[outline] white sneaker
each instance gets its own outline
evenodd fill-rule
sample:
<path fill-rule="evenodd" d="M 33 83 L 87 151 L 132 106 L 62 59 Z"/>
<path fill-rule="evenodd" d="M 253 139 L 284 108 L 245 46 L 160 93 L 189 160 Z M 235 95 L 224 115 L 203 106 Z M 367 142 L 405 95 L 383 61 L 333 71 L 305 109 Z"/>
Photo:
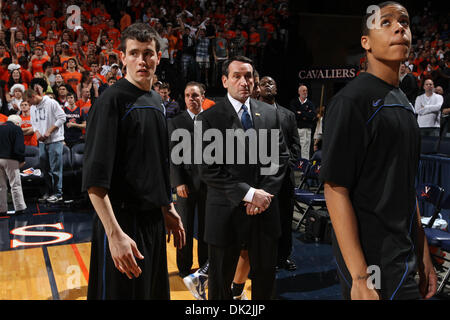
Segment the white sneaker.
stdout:
<path fill-rule="evenodd" d="M 55 203 L 59 202 L 63 200 L 62 196 L 53 195 L 51 196 L 47 199 L 47 202 L 51 203 Z"/>
<path fill-rule="evenodd" d="M 197 300 L 207 300 L 206 297 L 206 293 L 205 289 L 207 288 L 208 284 L 208 276 L 201 273 L 196 272 L 194 273 L 189 275 L 183 278 L 183 281 L 186 286 L 193 295 Z"/>
<path fill-rule="evenodd" d="M 234 295 L 233 300 L 249 300 L 247 296 L 246 295 L 245 290 L 243 290 L 241 294 L 242 295 L 236 296 L 235 297 Z"/>

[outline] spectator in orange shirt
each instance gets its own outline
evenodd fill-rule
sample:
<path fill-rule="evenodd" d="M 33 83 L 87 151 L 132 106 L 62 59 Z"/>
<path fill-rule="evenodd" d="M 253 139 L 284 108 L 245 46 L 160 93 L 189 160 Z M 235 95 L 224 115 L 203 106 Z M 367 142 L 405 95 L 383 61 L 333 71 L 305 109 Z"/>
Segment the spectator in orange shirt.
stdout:
<path fill-rule="evenodd" d="M 257 48 L 259 47 L 260 43 L 260 34 L 257 32 L 255 27 L 251 25 L 250 30 L 248 48 L 248 55 L 251 59 L 255 60 L 255 59 L 257 55 Z"/>
<path fill-rule="evenodd" d="M 35 54 L 31 57 L 28 70 L 30 71 L 33 76 L 37 73 L 35 72 L 40 72 L 44 73 L 44 71 L 42 67 L 43 63 L 47 62 L 49 59 L 49 57 L 43 55 L 43 48 L 41 47 L 36 47 L 35 50 Z"/>
<path fill-rule="evenodd" d="M 57 42 L 57 38 L 54 33 L 53 30 L 49 30 L 47 33 L 47 35 L 46 39 L 42 41 L 44 44 L 44 48 L 48 55 L 51 56 L 53 55 L 54 46 Z"/>
<path fill-rule="evenodd" d="M 20 66 L 20 69 L 23 82 L 27 84 L 28 85 L 30 84 L 33 77 L 30 71 L 28 71 L 28 60 L 26 56 L 22 56 L 18 58 L 18 62 Z"/>
<path fill-rule="evenodd" d="M 116 28 L 115 27 L 114 20 L 110 19 L 107 23 L 109 28 L 107 32 L 108 37 L 114 41 L 114 48 L 117 48 L 120 42 L 120 38 L 121 32 Z"/>
<path fill-rule="evenodd" d="M 40 25 L 48 30 L 51 28 L 51 21 L 56 21 L 56 20 L 53 14 L 51 7 L 47 7 L 44 11 L 45 16 L 41 18 L 40 22 L 39 23 Z"/>
<path fill-rule="evenodd" d="M 23 100 L 20 105 L 21 113 L 20 118 L 21 116 L 22 122 L 21 126 L 24 136 L 24 144 L 30 146 L 38 146 L 36 135 L 33 128 L 31 123 L 30 112 L 30 107 L 31 107 L 28 101 L 27 100 Z"/>
<path fill-rule="evenodd" d="M 66 84 L 70 85 L 74 91 L 75 93 L 77 89 L 77 85 L 81 82 L 82 75 L 77 69 L 77 63 L 75 59 L 71 57 L 68 61 L 67 65 L 68 67 L 66 72 L 62 74 L 62 76 Z"/>
<path fill-rule="evenodd" d="M 54 19 L 50 21 L 50 29 L 48 30 L 52 30 L 54 34 L 55 37 L 59 39 L 62 33 L 60 29 L 59 31 L 57 20 L 55 19 Z M 48 31 L 47 32 L 48 34 Z"/>
<path fill-rule="evenodd" d="M 206 110 L 215 105 L 215 101 L 212 100 L 205 97 L 205 98 L 202 104 L 202 109 L 205 110 Z"/>
<path fill-rule="evenodd" d="M 130 24 L 131 26 L 131 17 L 124 9 L 120 10 L 120 16 L 122 17 L 120 20 L 120 31 L 123 32 Z"/>
<path fill-rule="evenodd" d="M 105 65 L 109 65 L 113 62 L 108 58 L 112 55 L 116 56 L 118 62 L 120 55 L 120 51 L 113 48 L 113 40 L 107 40 L 106 45 L 106 49 L 102 50 L 100 54 L 100 64 Z"/>
<path fill-rule="evenodd" d="M 82 114 L 86 114 L 87 115 L 89 111 L 92 104 L 91 101 L 90 97 L 91 97 L 90 93 L 90 89 L 85 87 L 81 91 L 81 99 L 80 99 L 76 102 L 76 106 L 79 107 Z"/>
<path fill-rule="evenodd" d="M 90 66 L 91 70 L 90 70 L 93 74 L 93 79 L 98 79 L 96 80 L 100 81 L 99 85 L 104 84 L 107 82 L 106 78 L 102 75 L 100 73 L 100 68 L 99 64 L 95 61 L 90 64 Z"/>

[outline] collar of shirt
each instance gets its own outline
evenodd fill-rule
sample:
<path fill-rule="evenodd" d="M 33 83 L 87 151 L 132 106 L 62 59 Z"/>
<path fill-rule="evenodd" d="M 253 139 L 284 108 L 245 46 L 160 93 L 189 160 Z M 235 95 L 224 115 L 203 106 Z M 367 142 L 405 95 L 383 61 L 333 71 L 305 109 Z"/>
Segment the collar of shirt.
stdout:
<path fill-rule="evenodd" d="M 251 119 L 252 119 L 250 104 L 250 97 L 243 103 L 235 99 L 228 93 L 227 92 L 227 96 L 229 100 L 236 112 L 240 120 L 243 112 L 241 108 L 244 103 L 246 105 Z"/>
<path fill-rule="evenodd" d="M 186 109 L 186 110 L 191 118 L 192 119 L 194 119 L 195 114 L 193 113 L 188 109 Z M 197 114 L 198 115 L 203 112 L 203 109 Z"/>
<path fill-rule="evenodd" d="M 307 102 L 308 98 L 307 97 L 303 103 L 300 98 L 301 97 L 298 98 L 301 104 L 303 104 Z"/>

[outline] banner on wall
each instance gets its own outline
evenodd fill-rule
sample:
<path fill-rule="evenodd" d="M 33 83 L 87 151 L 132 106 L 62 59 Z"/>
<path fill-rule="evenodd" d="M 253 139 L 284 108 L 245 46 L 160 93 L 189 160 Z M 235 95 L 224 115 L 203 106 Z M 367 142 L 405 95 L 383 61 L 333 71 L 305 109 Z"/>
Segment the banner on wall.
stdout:
<path fill-rule="evenodd" d="M 300 70 L 298 74 L 299 79 L 304 81 L 307 80 L 351 80 L 357 76 L 358 71 L 358 67 L 354 66 L 344 66 L 342 67 L 316 67 L 305 69 Z"/>

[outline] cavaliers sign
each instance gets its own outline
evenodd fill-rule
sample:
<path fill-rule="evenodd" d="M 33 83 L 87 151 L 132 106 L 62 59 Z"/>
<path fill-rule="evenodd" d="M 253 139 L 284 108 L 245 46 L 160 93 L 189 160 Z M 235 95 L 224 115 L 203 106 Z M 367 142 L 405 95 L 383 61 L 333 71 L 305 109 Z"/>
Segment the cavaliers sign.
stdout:
<path fill-rule="evenodd" d="M 358 70 L 358 68 L 354 66 L 345 66 L 343 67 L 322 67 L 305 69 L 299 71 L 299 76 L 300 80 L 350 80 L 356 77 Z"/>

